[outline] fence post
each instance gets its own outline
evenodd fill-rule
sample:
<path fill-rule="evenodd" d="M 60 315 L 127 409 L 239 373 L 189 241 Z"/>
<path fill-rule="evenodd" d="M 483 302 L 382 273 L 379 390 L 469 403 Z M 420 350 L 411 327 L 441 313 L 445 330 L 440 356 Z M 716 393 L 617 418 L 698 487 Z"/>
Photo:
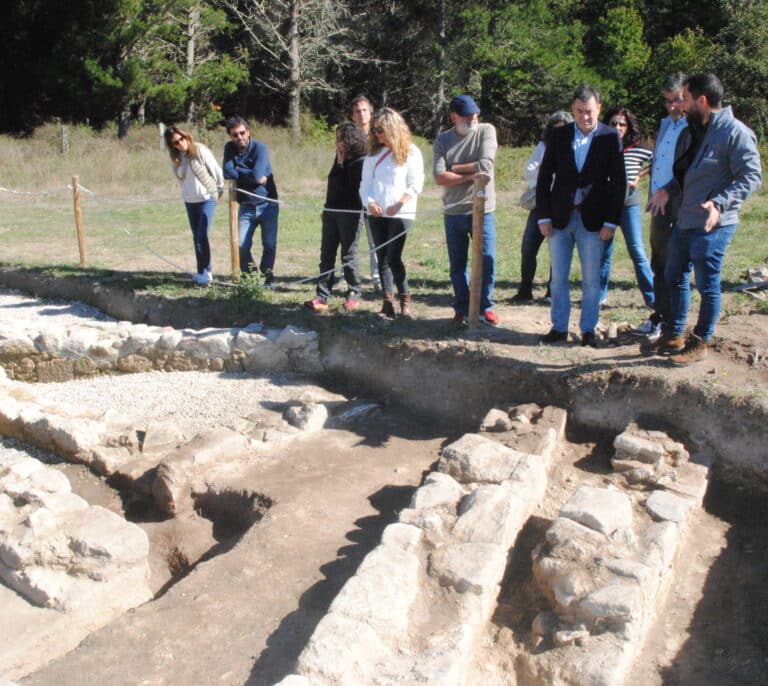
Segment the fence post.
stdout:
<path fill-rule="evenodd" d="M 76 230 L 80 260 L 80 266 L 84 268 L 87 266 L 86 259 L 86 254 L 83 223 L 80 200 L 80 195 L 79 176 L 76 175 L 72 177 L 73 198 Z"/>
<path fill-rule="evenodd" d="M 165 150 L 165 141 L 164 136 L 166 128 L 164 123 L 160 122 L 159 124 L 158 122 L 159 144 L 161 150 Z"/>
<path fill-rule="evenodd" d="M 61 151 L 63 156 L 68 156 L 69 150 L 69 141 L 68 130 L 67 126 L 61 126 Z"/>
<path fill-rule="evenodd" d="M 237 283 L 240 281 L 241 275 L 240 269 L 239 248 L 238 215 L 238 208 L 236 188 L 236 181 L 232 178 L 229 182 L 229 207 L 230 229 L 230 244 L 231 256 L 232 280 Z"/>
<path fill-rule="evenodd" d="M 474 180 L 473 189 L 472 236 L 471 272 L 470 281 L 470 292 L 468 321 L 470 328 L 477 328 L 479 324 L 479 310 L 482 280 L 483 223 L 485 206 L 485 195 L 483 190 L 488 180 L 482 176 L 478 175 Z"/>

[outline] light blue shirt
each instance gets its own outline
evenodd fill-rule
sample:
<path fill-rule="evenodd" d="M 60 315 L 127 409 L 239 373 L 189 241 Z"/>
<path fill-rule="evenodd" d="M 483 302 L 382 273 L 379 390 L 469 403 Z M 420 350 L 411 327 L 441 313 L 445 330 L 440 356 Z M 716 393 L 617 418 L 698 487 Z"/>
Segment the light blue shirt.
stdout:
<path fill-rule="evenodd" d="M 667 185 L 673 179 L 673 168 L 676 144 L 681 132 L 688 126 L 685 116 L 675 121 L 670 117 L 663 119 L 655 146 L 651 170 L 650 194 Z"/>
<path fill-rule="evenodd" d="M 574 154 L 575 163 L 578 171 L 581 172 L 585 163 L 597 125 L 596 123 L 592 130 L 588 134 L 583 134 L 579 128 L 575 126 L 575 132 L 572 146 Z"/>

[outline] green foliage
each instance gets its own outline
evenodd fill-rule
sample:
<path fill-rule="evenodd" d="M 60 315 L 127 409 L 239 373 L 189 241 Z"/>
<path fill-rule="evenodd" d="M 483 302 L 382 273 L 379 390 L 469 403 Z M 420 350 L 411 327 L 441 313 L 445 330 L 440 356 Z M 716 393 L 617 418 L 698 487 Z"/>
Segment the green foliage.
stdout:
<path fill-rule="evenodd" d="M 314 116 L 310 113 L 302 112 L 301 117 L 301 123 L 302 141 L 309 144 L 330 143 L 334 142 L 333 125 L 329 124 L 327 115 Z"/>

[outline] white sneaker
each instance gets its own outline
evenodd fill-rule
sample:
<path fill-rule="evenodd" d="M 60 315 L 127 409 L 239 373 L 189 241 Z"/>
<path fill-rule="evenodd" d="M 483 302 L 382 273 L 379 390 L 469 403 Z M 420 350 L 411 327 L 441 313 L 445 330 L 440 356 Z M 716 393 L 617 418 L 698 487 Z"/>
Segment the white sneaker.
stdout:
<path fill-rule="evenodd" d="M 639 326 L 632 330 L 632 333 L 639 336 L 643 336 L 648 343 L 653 343 L 661 337 L 662 331 L 662 326 L 661 322 L 655 323 L 649 319 Z"/>
<path fill-rule="evenodd" d="M 193 274 L 192 279 L 195 284 L 199 286 L 209 286 L 212 280 L 211 274 L 207 272 L 204 272 L 199 274 Z"/>

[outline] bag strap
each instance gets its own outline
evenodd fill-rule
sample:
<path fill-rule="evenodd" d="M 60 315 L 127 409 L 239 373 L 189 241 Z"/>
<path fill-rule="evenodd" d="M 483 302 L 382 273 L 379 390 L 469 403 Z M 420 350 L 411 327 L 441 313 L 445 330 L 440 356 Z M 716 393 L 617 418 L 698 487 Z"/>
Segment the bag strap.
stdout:
<path fill-rule="evenodd" d="M 374 167 L 374 172 L 375 172 L 379 165 L 385 160 L 387 156 L 391 154 L 392 152 L 391 148 L 388 148 L 386 152 L 378 159 Z"/>

